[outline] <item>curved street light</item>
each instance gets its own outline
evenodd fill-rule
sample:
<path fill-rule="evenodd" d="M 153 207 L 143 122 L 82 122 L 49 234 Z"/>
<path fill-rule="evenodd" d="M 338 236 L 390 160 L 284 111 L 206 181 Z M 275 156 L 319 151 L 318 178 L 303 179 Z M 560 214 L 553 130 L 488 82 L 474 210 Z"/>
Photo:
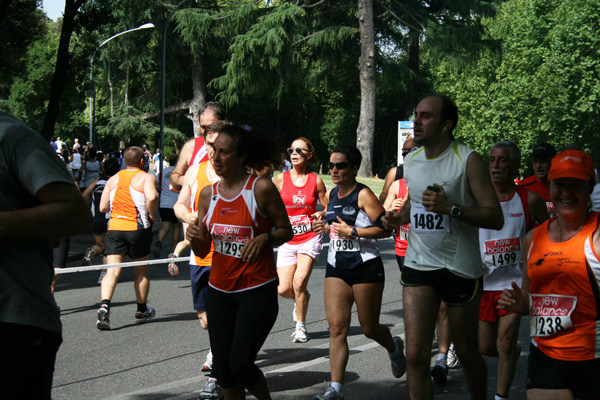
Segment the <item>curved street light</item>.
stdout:
<path fill-rule="evenodd" d="M 150 23 L 146 23 L 136 28 L 131 29 L 121 32 L 110 37 L 102 42 L 94 51 L 90 59 L 90 65 L 89 86 L 88 90 L 89 104 L 89 139 L 90 147 L 93 143 L 92 141 L 93 127 L 93 100 L 95 97 L 95 87 L 93 83 L 93 60 L 96 53 L 101 47 L 111 40 L 117 37 L 127 33 L 144 29 L 155 28 L 154 24 Z"/>

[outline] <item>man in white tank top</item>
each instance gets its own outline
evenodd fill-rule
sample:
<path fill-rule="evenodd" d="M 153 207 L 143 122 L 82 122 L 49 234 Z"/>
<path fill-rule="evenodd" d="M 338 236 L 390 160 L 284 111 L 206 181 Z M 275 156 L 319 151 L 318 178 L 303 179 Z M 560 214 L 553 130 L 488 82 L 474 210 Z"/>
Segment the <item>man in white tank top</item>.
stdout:
<path fill-rule="evenodd" d="M 401 275 L 408 365 L 408 388 L 410 397 L 416 399 L 431 399 L 433 395 L 430 374 L 431 351 L 436 320 L 441 300 L 446 303 L 451 337 L 464 371 L 471 398 L 485 399 L 487 388 L 487 368 L 478 348 L 478 313 L 481 295 L 482 273 L 478 242 L 478 228 L 500 229 L 503 225 L 502 211 L 481 157 L 474 151 L 454 141 L 452 132 L 458 122 L 458 111 L 455 104 L 446 96 L 432 95 L 423 99 L 417 106 L 414 124 L 414 141 L 423 148 L 409 153 L 404 166 L 404 177 L 409 189 L 409 195 L 400 212 L 387 212 L 384 221 L 390 227 L 411 223 L 404 269 Z"/>
<path fill-rule="evenodd" d="M 504 310 L 497 310 L 498 300 L 504 289 L 510 289 L 512 280 L 521 284 L 523 271 L 523 258 L 522 239 L 535 223 L 540 224 L 549 218 L 545 201 L 538 193 L 516 185 L 513 179 L 517 176 L 520 166 L 521 152 L 513 142 L 501 141 L 492 146 L 489 157 L 489 173 L 502 208 L 505 223 L 502 230 L 480 229 L 479 234 L 484 286 L 479 314 L 479 345 L 481 353 L 487 356 L 498 357 L 496 400 L 507 399 L 515 373 L 517 361 L 521 350 L 517 343 L 521 314 L 508 312 Z"/>

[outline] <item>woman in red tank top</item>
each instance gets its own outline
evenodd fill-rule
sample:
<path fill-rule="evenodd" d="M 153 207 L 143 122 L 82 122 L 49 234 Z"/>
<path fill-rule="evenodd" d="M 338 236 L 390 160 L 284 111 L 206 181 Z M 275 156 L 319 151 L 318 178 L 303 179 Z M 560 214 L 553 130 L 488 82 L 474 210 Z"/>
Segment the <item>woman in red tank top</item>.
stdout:
<path fill-rule="evenodd" d="M 261 400 L 270 400 L 271 396 L 263 373 L 254 362 L 277 317 L 278 309 L 276 272 L 272 246 L 283 244 L 292 238 L 293 234 L 283 203 L 275 186 L 270 180 L 251 175 L 247 171 L 258 171 L 279 159 L 268 137 L 233 125 L 227 125 L 219 130 L 219 135 L 214 144 L 214 153 L 211 158 L 217 175 L 221 177 L 220 182 L 205 187 L 199 197 L 197 225 L 189 224 L 187 235 L 194 253 L 205 258 L 213 241 L 215 246 L 206 303 L 207 318 L 210 322 L 208 327 L 215 369 L 225 398 L 230 399 L 245 398 L 245 389 Z"/>
<path fill-rule="evenodd" d="M 277 272 L 279 279 L 278 293 L 283 297 L 295 300 L 293 316 L 296 325 L 292 338 L 294 343 L 303 343 L 308 341 L 307 332 L 305 322 L 310 295 L 307 289 L 308 282 L 314 266 L 322 249 L 322 235 L 318 235 L 312 231 L 311 223 L 316 212 L 317 199 L 325 210 L 327 206 L 326 188 L 321 178 L 309 171 L 308 165 L 315 162 L 315 152 L 312 143 L 307 138 L 301 137 L 293 141 L 288 151 L 293 169 L 277 175 L 274 182 L 284 202 L 288 216 L 294 232 L 294 238 L 288 242 L 279 247 L 277 255 Z"/>
<path fill-rule="evenodd" d="M 589 210 L 590 196 L 595 183 L 595 172 L 591 157 L 582 151 L 566 150 L 554 157 L 548 176 L 550 183 L 550 198 L 556 208 L 557 216 L 528 232 L 523 242 L 523 248 L 527 250 L 527 273 L 523 275 L 522 289 L 513 281 L 511 290 L 504 290 L 499 302 L 499 309 L 529 314 L 531 340 L 527 384 L 527 399 L 596 399 L 600 390 L 600 291 L 600 244 L 599 213 Z"/>

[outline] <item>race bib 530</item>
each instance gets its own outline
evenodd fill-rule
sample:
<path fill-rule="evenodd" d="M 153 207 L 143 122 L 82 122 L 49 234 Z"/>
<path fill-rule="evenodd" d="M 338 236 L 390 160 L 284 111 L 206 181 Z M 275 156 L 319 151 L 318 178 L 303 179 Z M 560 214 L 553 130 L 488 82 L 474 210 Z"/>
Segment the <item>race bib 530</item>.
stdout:
<path fill-rule="evenodd" d="M 300 215 L 298 216 L 289 216 L 290 223 L 292 227 L 294 235 L 299 235 L 308 232 L 312 230 L 311 223 L 310 219 L 308 215 Z"/>

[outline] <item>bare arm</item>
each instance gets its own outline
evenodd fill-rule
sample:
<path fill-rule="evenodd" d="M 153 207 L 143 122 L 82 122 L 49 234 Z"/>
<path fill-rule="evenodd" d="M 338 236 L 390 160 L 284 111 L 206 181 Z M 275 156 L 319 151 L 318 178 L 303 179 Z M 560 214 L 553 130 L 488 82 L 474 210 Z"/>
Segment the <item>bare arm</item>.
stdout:
<path fill-rule="evenodd" d="M 212 192 L 211 186 L 207 186 L 202 189 L 199 198 L 198 211 L 195 223 L 190 223 L 186 232 L 186 237 L 190 242 L 193 252 L 200 257 L 203 258 L 210 252 L 212 240 L 207 228 L 203 221 L 208 209 Z"/>
<path fill-rule="evenodd" d="M 398 181 L 394 181 L 390 187 L 388 194 L 384 201 L 383 206 L 386 211 L 394 211 L 400 209 L 404 199 L 398 199 L 398 195 L 399 185 Z"/>
<path fill-rule="evenodd" d="M 358 207 L 366 213 L 374 224 L 379 224 L 377 220 L 385 211 L 383 207 L 377 198 L 369 188 L 363 188 L 358 195 Z M 392 231 L 387 231 L 379 226 L 372 226 L 367 228 L 357 228 L 356 231 L 359 237 L 374 239 L 389 237 Z M 333 222 L 334 231 L 339 235 L 349 237 L 351 234 L 353 227 L 349 225 L 340 218 L 338 216 L 338 222 Z"/>
<path fill-rule="evenodd" d="M 529 190 L 528 195 L 528 203 L 529 213 L 531 218 L 535 223 L 540 224 L 544 222 L 550 218 L 548 212 L 546 204 L 542 197 L 537 193 Z"/>
<path fill-rule="evenodd" d="M 190 178 L 194 171 L 197 175 L 197 169 L 195 165 L 187 171 L 183 181 L 183 185 L 179 194 L 178 199 L 176 203 L 173 208 L 174 212 L 178 219 L 185 223 L 192 224 L 196 222 L 197 213 L 193 213 L 189 211 L 191 202 L 191 186 L 189 186 L 193 183 L 193 179 L 190 183 Z"/>
<path fill-rule="evenodd" d="M 82 194 L 84 199 L 88 205 L 91 205 L 92 198 L 92 194 L 95 188 L 96 183 L 98 182 L 99 178 L 96 178 L 84 191 Z"/>
<path fill-rule="evenodd" d="M 381 192 L 379 197 L 379 201 L 383 204 L 387 198 L 389 191 L 389 189 L 394 181 L 395 181 L 396 172 L 398 167 L 392 167 L 387 173 L 385 177 L 384 185 Z"/>
<path fill-rule="evenodd" d="M 116 174 L 109 179 L 106 184 L 101 197 L 100 204 L 99 208 L 100 212 L 106 213 L 110 212 L 110 193 L 117 184 L 120 176 Z"/>
<path fill-rule="evenodd" d="M 466 168 L 467 181 L 479 207 L 468 207 L 464 205 L 458 204 L 461 209 L 461 214 L 457 219 L 463 222 L 481 228 L 500 230 L 504 223 L 504 217 L 494 188 L 489 175 L 480 156 L 474 152 L 469 155 Z M 439 192 L 428 190 L 423 191 L 422 201 L 427 210 L 441 214 L 449 215 L 453 204 L 447 197 L 442 185 L 433 185 L 438 188 Z"/>
<path fill-rule="evenodd" d="M 91 231 L 92 223 L 92 218 L 90 210 L 76 186 L 63 182 L 53 182 L 40 189 L 34 196 L 43 204 L 26 209 L 0 212 L 0 235 L 15 237 L 46 238 L 56 238 L 67 237 L 77 234 Z"/>
<path fill-rule="evenodd" d="M 317 194 L 318 192 L 319 201 L 324 211 L 326 211 L 329 199 L 329 198 L 326 187 L 323 181 L 320 177 L 317 177 Z"/>
<path fill-rule="evenodd" d="M 382 219 L 383 224 L 386 228 L 391 229 L 395 227 L 399 227 L 400 225 L 404 225 L 410 222 L 410 214 L 411 208 L 410 193 L 408 193 L 405 199 L 399 212 L 391 211 L 387 211 L 385 215 Z"/>
<path fill-rule="evenodd" d="M 193 151 L 195 142 L 194 138 L 186 142 L 183 147 L 180 153 L 179 159 L 175 167 L 171 173 L 170 179 L 172 188 L 176 191 L 180 191 L 183 184 L 183 178 L 185 174 L 188 169 L 191 158 Z"/>
<path fill-rule="evenodd" d="M 241 252 L 241 256 L 244 261 L 255 261 L 266 246 L 278 246 L 291 240 L 294 236 L 284 204 L 275 185 L 268 179 L 264 179 L 260 178 L 256 183 L 255 188 L 255 194 L 258 206 L 268 217 L 274 229 L 271 233 L 273 238 L 270 242 L 266 234 L 262 234 L 255 237 L 245 245 Z"/>
<path fill-rule="evenodd" d="M 144 182 L 144 194 L 146 198 L 146 205 L 148 209 L 149 217 L 153 225 L 155 222 L 155 218 L 158 207 L 158 192 L 156 186 L 156 177 L 151 174 L 145 173 Z"/>
<path fill-rule="evenodd" d="M 524 269 L 522 279 L 522 284 L 521 289 L 514 281 L 511 283 L 512 289 L 505 289 L 498 301 L 497 309 L 525 314 L 529 314 L 530 301 L 529 297 L 530 283 L 527 266 L 527 255 L 530 245 L 532 236 L 535 229 L 531 229 L 526 235 L 523 240 L 523 263 Z"/>

